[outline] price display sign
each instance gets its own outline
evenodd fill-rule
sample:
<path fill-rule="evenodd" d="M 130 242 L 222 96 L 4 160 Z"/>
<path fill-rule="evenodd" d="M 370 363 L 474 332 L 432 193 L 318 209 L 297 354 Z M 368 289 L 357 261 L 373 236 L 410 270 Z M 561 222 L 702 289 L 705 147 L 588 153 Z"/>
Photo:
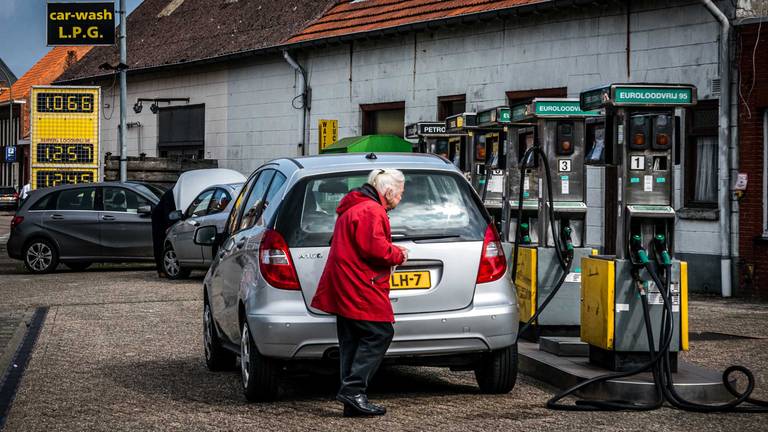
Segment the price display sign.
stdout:
<path fill-rule="evenodd" d="M 100 91 L 99 87 L 73 87 L 37 86 L 32 88 L 31 103 L 31 189 L 50 187 L 66 184 L 88 183 L 99 181 L 100 155 L 99 134 L 100 130 L 99 111 Z"/>

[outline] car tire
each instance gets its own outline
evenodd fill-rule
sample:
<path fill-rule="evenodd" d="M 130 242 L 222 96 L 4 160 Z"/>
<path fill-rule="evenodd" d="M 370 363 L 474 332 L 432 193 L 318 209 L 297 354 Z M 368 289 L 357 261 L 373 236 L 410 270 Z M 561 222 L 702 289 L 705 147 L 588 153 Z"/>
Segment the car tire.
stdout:
<path fill-rule="evenodd" d="M 59 261 L 59 255 L 57 250 L 53 243 L 44 239 L 34 239 L 28 243 L 24 250 L 24 264 L 27 271 L 37 274 L 41 274 L 53 272 L 57 268 Z"/>
<path fill-rule="evenodd" d="M 163 256 L 163 270 L 168 279 L 175 280 L 184 279 L 190 276 L 191 269 L 182 267 L 178 260 L 178 257 L 172 245 L 168 244 L 164 249 Z"/>
<path fill-rule="evenodd" d="M 211 309 L 207 297 L 204 302 L 203 327 L 203 338 L 205 359 L 207 368 L 211 371 L 217 371 L 230 370 L 234 369 L 236 357 L 234 353 L 223 347 L 217 333 L 213 319 Z"/>
<path fill-rule="evenodd" d="M 74 271 L 83 271 L 92 265 L 92 263 L 90 262 L 67 262 L 69 263 L 64 263 L 65 266 Z"/>
<path fill-rule="evenodd" d="M 477 382 L 482 393 L 487 394 L 504 394 L 510 392 L 514 387 L 516 382 L 518 367 L 518 358 L 517 343 L 511 346 L 485 354 L 474 370 Z"/>
<path fill-rule="evenodd" d="M 241 350 L 240 357 L 241 381 L 244 394 L 247 400 L 253 402 L 267 402 L 276 400 L 278 395 L 279 382 L 278 377 L 278 366 L 276 362 L 259 354 L 250 332 L 247 320 L 242 324 L 241 331 Z"/>

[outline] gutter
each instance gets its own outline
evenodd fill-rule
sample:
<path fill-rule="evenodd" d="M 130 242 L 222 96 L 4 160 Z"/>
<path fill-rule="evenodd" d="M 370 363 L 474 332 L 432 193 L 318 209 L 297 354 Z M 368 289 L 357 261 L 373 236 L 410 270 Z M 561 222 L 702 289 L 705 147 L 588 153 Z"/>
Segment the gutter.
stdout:
<path fill-rule="evenodd" d="M 719 221 L 719 237 L 721 249 L 721 271 L 722 297 L 729 297 L 733 296 L 733 274 L 732 270 L 733 258 L 738 256 L 738 218 L 739 214 L 738 205 L 731 200 L 731 180 L 737 176 L 738 168 L 738 155 L 737 146 L 733 143 L 730 129 L 731 125 L 731 83 L 730 40 L 731 25 L 727 16 L 716 6 L 712 0 L 701 0 L 701 2 L 720 24 L 721 29 L 719 53 L 720 77 L 722 83 L 719 104 L 719 135 L 718 158 L 719 174 L 718 203 L 721 210 Z"/>
<path fill-rule="evenodd" d="M 407 33 L 417 31 L 431 31 L 443 26 L 474 23 L 482 21 L 488 21 L 518 16 L 527 13 L 539 14 L 546 10 L 561 8 L 575 8 L 581 6 L 593 6 L 610 2 L 603 0 L 546 0 L 539 3 L 518 6 L 510 8 L 444 18 L 434 20 L 412 23 L 372 31 L 355 33 L 292 43 L 284 43 L 268 47 L 242 51 L 166 65 L 157 65 L 127 70 L 128 74 L 132 75 L 167 70 L 180 69 L 196 66 L 222 62 L 260 55 L 273 54 L 278 54 L 282 52 L 323 46 L 344 44 L 352 41 Z M 111 78 L 115 73 L 108 73 L 53 82 L 57 85 L 68 85 Z"/>
<path fill-rule="evenodd" d="M 308 126 L 309 112 L 311 109 L 311 89 L 309 86 L 307 75 L 305 70 L 290 54 L 287 50 L 283 51 L 283 56 L 287 63 L 297 72 L 299 72 L 302 78 L 301 104 L 302 114 L 302 132 L 301 141 L 299 145 L 300 149 L 300 155 L 305 156 L 307 153 L 307 147 L 309 140 L 308 134 L 309 130 Z M 296 99 L 295 97 L 291 104 L 294 108 L 298 109 L 295 104 Z"/>

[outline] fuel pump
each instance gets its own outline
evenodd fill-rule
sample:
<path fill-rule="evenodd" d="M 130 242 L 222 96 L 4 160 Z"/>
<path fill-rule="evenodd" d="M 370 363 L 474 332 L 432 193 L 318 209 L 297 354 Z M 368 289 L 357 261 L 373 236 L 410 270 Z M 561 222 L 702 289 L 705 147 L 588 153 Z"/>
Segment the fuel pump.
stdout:
<path fill-rule="evenodd" d="M 678 352 L 688 348 L 687 321 L 687 264 L 674 258 L 675 238 L 674 234 L 675 212 L 672 206 L 673 192 L 673 149 L 675 133 L 675 108 L 696 104 L 696 88 L 689 85 L 613 85 L 581 93 L 581 107 L 588 109 L 605 108 L 605 118 L 602 140 L 599 132 L 588 150 L 596 163 L 606 162 L 605 212 L 605 255 L 584 258 L 581 263 L 586 275 L 582 281 L 581 339 L 589 344 L 590 362 L 617 371 L 628 370 L 646 362 L 650 347 L 645 336 L 645 325 L 640 293 L 644 293 L 648 301 L 650 317 L 654 324 L 654 346 L 659 346 L 665 297 L 671 298 L 674 333 L 669 347 L 672 370 L 676 369 Z"/>
<path fill-rule="evenodd" d="M 466 178 L 471 181 L 472 175 L 471 152 L 471 147 L 474 140 L 474 134 L 477 124 L 477 114 L 473 112 L 466 112 L 452 116 L 447 117 L 444 123 L 445 133 L 448 137 L 449 158 L 463 173 Z"/>
<path fill-rule="evenodd" d="M 475 138 L 473 142 L 471 159 L 472 163 L 472 182 L 473 186 L 481 197 L 484 205 L 494 219 L 498 231 L 501 232 L 502 224 L 502 215 L 504 188 L 508 171 L 506 169 L 506 154 L 508 126 L 511 122 L 511 110 L 505 105 L 476 113 L 477 127 L 474 132 Z"/>
<path fill-rule="evenodd" d="M 504 235 L 515 243 L 514 271 L 520 314 L 522 337 L 536 340 L 540 335 L 578 336 L 581 269 L 578 264 L 581 258 L 592 254 L 592 249 L 585 246 L 586 220 L 585 119 L 599 115 L 598 111 L 581 111 L 578 99 L 560 99 L 540 98 L 512 109 L 512 122 L 508 134 L 509 148 L 506 163 L 510 174 L 506 189 L 508 199 L 504 200 Z"/>
<path fill-rule="evenodd" d="M 446 122 L 419 122 L 410 124 L 405 127 L 405 138 L 418 140 L 417 146 L 418 152 L 434 154 L 444 157 L 454 163 L 463 172 L 470 172 L 469 165 L 467 161 L 467 132 L 462 132 L 446 133 Z"/>

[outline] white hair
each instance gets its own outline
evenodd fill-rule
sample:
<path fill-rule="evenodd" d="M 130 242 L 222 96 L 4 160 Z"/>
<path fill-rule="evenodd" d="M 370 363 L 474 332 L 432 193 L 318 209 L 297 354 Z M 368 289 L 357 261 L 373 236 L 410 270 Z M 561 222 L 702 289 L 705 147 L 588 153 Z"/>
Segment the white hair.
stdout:
<path fill-rule="evenodd" d="M 368 183 L 376 189 L 380 194 L 385 195 L 387 191 L 392 190 L 393 192 L 404 186 L 405 178 L 401 171 L 394 169 L 375 169 L 369 173 L 368 179 Z"/>

